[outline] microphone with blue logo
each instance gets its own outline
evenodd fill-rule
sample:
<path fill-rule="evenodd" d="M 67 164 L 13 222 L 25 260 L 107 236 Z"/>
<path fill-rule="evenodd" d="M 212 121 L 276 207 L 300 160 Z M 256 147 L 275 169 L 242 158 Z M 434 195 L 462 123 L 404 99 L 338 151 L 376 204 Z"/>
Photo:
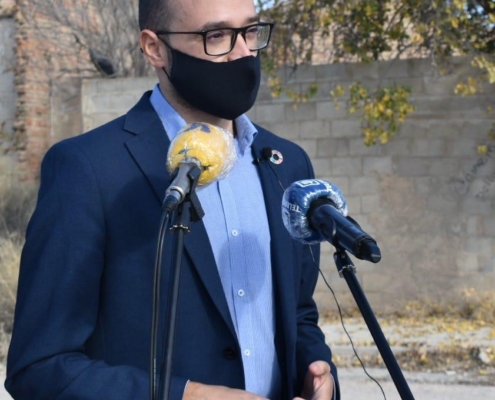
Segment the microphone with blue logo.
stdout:
<path fill-rule="evenodd" d="M 292 238 L 306 244 L 314 244 L 324 241 L 328 241 L 336 247 L 334 258 L 339 275 L 345 279 L 360 310 L 401 398 L 405 400 L 414 400 L 413 395 L 365 295 L 360 286 L 356 276 L 356 269 L 346 251 L 358 258 L 376 263 L 380 261 L 381 254 L 376 242 L 369 234 L 365 233 L 353 219 L 349 217 L 345 198 L 338 187 L 326 181 L 315 179 L 297 181 L 291 184 L 284 192 L 282 207 L 282 215 L 284 224 Z"/>
<path fill-rule="evenodd" d="M 314 244 L 324 241 L 330 242 L 338 249 L 346 250 L 357 258 L 375 263 L 379 262 L 381 258 L 380 250 L 375 240 L 361 229 L 357 222 L 347 215 L 348 211 L 345 198 L 338 187 L 326 181 L 315 179 L 295 181 L 284 192 L 282 207 L 282 215 L 284 224 L 292 238 L 306 244 Z"/>

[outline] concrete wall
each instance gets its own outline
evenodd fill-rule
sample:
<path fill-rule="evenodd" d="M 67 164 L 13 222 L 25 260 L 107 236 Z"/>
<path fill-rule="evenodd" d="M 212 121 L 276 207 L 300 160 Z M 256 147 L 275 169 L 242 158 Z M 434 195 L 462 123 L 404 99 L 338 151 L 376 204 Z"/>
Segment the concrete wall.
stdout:
<path fill-rule="evenodd" d="M 120 79 L 114 79 L 84 80 L 82 90 L 82 108 L 83 124 L 84 132 L 100 125 L 123 114 L 137 102 L 146 90 L 151 90 L 157 82 L 157 78 L 137 78 L 131 79 L 124 78 Z"/>
<path fill-rule="evenodd" d="M 249 113 L 254 121 L 301 145 L 311 157 L 318 177 L 328 180 L 339 186 L 347 197 L 350 213 L 379 243 L 383 257 L 379 265 L 356 261 L 359 280 L 374 309 L 385 311 L 401 309 L 408 301 L 420 299 L 454 302 L 463 288 L 475 288 L 480 291 L 493 290 L 495 283 L 495 217 L 494 213 L 495 187 L 495 142 L 484 157 L 478 155 L 477 146 L 487 142 L 486 134 L 495 122 L 495 117 L 486 113 L 487 104 L 495 104 L 495 92 L 489 86 L 484 94 L 463 98 L 453 94 L 453 89 L 459 78 L 470 73 L 467 64 L 461 60 L 455 60 L 451 75 L 439 76 L 426 60 L 406 60 L 392 64 L 388 63 L 318 66 L 300 69 L 293 75 L 287 75 L 287 82 L 295 88 L 305 87 L 314 81 L 318 82 L 320 90 L 314 99 L 294 109 L 292 102 L 285 98 L 272 99 L 266 86 L 262 86 L 256 105 Z M 411 85 L 416 110 L 397 137 L 388 144 L 368 148 L 363 144 L 358 117 L 346 115 L 345 106 L 337 110 L 328 93 L 333 86 L 359 80 L 364 84 L 375 84 L 383 71 L 387 71 L 387 83 L 394 82 Z M 143 91 L 153 87 L 155 79 L 87 81 L 83 83 L 82 113 L 84 131 L 123 113 L 138 100 Z M 332 258 L 333 247 L 323 243 L 322 270 L 345 308 L 353 307 L 354 303 L 344 280 L 339 278 Z M 320 280 L 316 297 L 321 309 L 335 310 L 334 301 Z"/>
<path fill-rule="evenodd" d="M 16 95 L 14 85 L 14 69 L 15 65 L 14 48 L 14 44 L 15 24 L 13 19 L 9 17 L 2 17 L 0 16 L 0 132 L 9 136 L 13 133 L 13 124 L 15 116 Z"/>

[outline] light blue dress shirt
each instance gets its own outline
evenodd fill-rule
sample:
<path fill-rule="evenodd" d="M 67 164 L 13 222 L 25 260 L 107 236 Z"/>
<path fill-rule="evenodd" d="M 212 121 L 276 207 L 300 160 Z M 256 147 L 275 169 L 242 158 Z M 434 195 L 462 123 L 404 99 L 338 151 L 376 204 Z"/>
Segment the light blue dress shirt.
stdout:
<path fill-rule="evenodd" d="M 197 193 L 205 213 L 203 220 L 211 245 L 226 298 L 241 350 L 245 376 L 246 390 L 271 399 L 277 399 L 280 394 L 281 376 L 274 343 L 275 329 L 275 317 L 270 250 L 270 235 L 263 194 L 257 168 L 253 163 L 251 145 L 257 133 L 256 129 L 246 116 L 242 115 L 234 121 L 237 133 L 234 139 L 238 159 L 233 169 L 226 178 L 199 189 Z M 162 94 L 157 84 L 151 96 L 150 101 L 160 118 L 170 140 L 187 124 Z"/>

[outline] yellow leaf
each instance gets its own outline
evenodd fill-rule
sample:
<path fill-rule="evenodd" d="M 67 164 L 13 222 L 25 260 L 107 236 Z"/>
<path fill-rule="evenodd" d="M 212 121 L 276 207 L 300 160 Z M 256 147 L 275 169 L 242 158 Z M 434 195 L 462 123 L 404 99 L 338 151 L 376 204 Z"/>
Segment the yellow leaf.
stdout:
<path fill-rule="evenodd" d="M 423 41 L 424 40 L 422 35 L 418 33 L 416 33 L 412 36 L 412 40 L 413 44 L 421 44 Z"/>
<path fill-rule="evenodd" d="M 455 7 L 459 10 L 463 10 L 463 9 L 465 5 L 464 2 L 465 4 L 464 0 L 454 0 L 453 4 L 454 4 Z"/>
<path fill-rule="evenodd" d="M 365 8 L 365 13 L 367 17 L 371 16 L 371 15 L 373 11 L 372 7 L 370 6 L 372 5 L 367 4 Z"/>
<path fill-rule="evenodd" d="M 479 146 L 478 146 L 477 150 L 478 154 L 482 156 L 487 154 L 488 150 L 488 146 L 486 145 L 481 145 Z"/>

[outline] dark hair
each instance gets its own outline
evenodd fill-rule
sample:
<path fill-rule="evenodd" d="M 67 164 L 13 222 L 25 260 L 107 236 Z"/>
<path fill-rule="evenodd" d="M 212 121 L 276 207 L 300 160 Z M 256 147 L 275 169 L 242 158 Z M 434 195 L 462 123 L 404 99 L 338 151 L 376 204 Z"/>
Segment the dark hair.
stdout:
<path fill-rule="evenodd" d="M 172 17 L 171 2 L 170 0 L 139 0 L 139 24 L 140 30 L 148 29 L 153 30 L 167 30 Z"/>

